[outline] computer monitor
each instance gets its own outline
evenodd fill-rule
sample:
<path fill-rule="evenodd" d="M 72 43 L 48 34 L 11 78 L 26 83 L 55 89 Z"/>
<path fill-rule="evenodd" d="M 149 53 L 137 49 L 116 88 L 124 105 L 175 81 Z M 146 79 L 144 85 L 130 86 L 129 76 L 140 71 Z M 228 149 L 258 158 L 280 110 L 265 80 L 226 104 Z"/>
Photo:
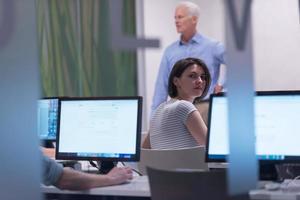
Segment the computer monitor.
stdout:
<path fill-rule="evenodd" d="M 256 150 L 258 159 L 264 163 L 279 163 L 286 162 L 284 163 L 300 162 L 300 137 L 299 124 L 300 102 L 300 91 L 265 91 L 263 92 L 257 92 L 254 98 L 255 120 Z M 206 162 L 225 162 L 229 152 L 228 141 L 227 97 L 223 95 L 212 95 L 210 98 L 210 103 L 207 141 Z M 237 119 L 235 123 L 239 123 Z"/>
<path fill-rule="evenodd" d="M 54 142 L 56 139 L 57 132 L 58 104 L 58 98 L 56 97 L 51 97 L 47 98 L 40 99 L 39 98 L 37 107 L 38 107 L 37 111 L 38 111 L 37 115 L 38 127 L 37 129 L 39 138 L 44 142 L 51 141 L 49 142 Z"/>
<path fill-rule="evenodd" d="M 59 118 L 56 151 L 56 159 L 69 160 L 89 160 L 112 161 L 139 161 L 140 155 L 140 142 L 141 134 L 142 112 L 142 97 L 137 96 L 135 97 L 106 97 L 84 98 L 76 98 L 60 99 L 59 104 Z"/>

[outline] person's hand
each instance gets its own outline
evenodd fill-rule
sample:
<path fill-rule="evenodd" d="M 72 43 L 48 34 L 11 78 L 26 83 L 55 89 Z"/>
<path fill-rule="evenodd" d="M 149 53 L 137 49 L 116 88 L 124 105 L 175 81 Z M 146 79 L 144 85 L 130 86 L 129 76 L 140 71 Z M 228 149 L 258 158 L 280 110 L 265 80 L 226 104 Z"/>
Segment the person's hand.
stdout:
<path fill-rule="evenodd" d="M 114 167 L 107 175 L 112 185 L 117 184 L 123 183 L 131 179 L 132 179 L 133 176 L 132 171 L 130 167 Z"/>
<path fill-rule="evenodd" d="M 223 86 L 218 84 L 217 84 L 214 89 L 214 93 L 218 93 L 222 92 L 223 88 Z"/>

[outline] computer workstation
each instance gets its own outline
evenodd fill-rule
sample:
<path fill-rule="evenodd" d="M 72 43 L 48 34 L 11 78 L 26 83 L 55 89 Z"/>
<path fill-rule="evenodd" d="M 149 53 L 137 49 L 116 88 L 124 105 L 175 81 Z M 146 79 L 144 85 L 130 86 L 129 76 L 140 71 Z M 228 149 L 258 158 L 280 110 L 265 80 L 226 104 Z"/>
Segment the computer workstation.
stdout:
<path fill-rule="evenodd" d="M 278 180 L 283 177 L 277 177 L 276 165 L 286 163 L 300 163 L 300 144 L 299 123 L 300 103 L 300 91 L 272 91 L 270 92 L 257 92 L 254 98 L 255 118 L 255 128 L 254 132 L 256 136 L 256 151 L 260 166 L 260 178 L 264 180 Z M 225 162 L 229 153 L 228 136 L 228 122 L 227 115 L 228 111 L 227 104 L 227 99 L 224 95 L 213 95 L 210 99 L 210 104 L 208 128 L 207 150 L 206 159 L 207 162 Z M 239 123 L 237 118 L 236 123 Z"/>
<path fill-rule="evenodd" d="M 99 137 L 94 137 L 84 134 L 86 131 L 80 131 L 77 126 L 85 124 L 88 125 L 84 128 L 94 129 L 94 124 L 89 124 L 94 120 L 86 120 L 90 123 L 82 123 L 79 119 L 84 121 L 95 114 L 94 109 L 87 109 L 85 112 L 79 111 L 83 105 L 79 104 L 83 99 L 78 98 L 71 100 L 61 100 L 60 111 L 58 140 L 61 142 L 58 142 L 57 147 L 61 147 L 57 151 L 61 153 L 62 159 L 69 159 L 74 156 L 77 158 L 74 160 L 96 160 L 100 159 L 108 161 L 112 161 L 101 148 L 92 151 L 85 141 L 89 141 L 89 144 L 103 144 L 94 141 L 99 140 Z M 299 113 L 300 99 L 300 93 L 291 93 L 280 92 L 276 94 L 266 92 L 261 95 L 259 93 L 255 99 L 255 110 L 260 109 L 264 113 L 258 116 L 265 120 L 260 123 L 256 122 L 256 133 L 259 133 L 266 128 L 268 130 L 271 126 L 273 120 L 285 121 L 281 124 L 282 128 L 274 128 L 270 130 L 278 130 L 278 137 L 291 136 L 293 132 L 290 134 L 282 134 L 287 130 L 284 126 L 292 121 L 285 122 L 289 118 Z M 226 103 L 226 98 L 222 96 L 215 96 L 213 100 L 210 112 L 212 114 L 209 118 L 210 121 L 207 150 L 207 162 L 225 162 L 228 154 L 228 145 L 226 132 L 227 128 L 227 113 Z M 267 131 L 267 134 L 257 135 L 257 139 L 261 138 L 266 140 L 257 141 L 257 148 L 259 144 L 260 150 L 259 159 L 265 162 L 272 163 L 297 161 L 296 158 L 299 152 L 290 149 L 278 148 L 279 144 L 282 145 L 289 143 L 290 139 L 277 139 L 273 142 L 269 142 L 271 132 Z M 131 188 L 129 194 L 140 195 L 140 197 L 150 197 L 150 192 L 148 182 L 144 179 L 140 182 L 135 182 L 120 186 L 115 186 L 108 188 L 98 188 L 90 191 L 89 194 L 93 195 L 96 194 L 101 195 L 110 194 L 111 191 L 126 195 L 127 191 Z M 276 195 L 276 194 L 265 191 L 252 191 L 251 195 L 251 199 L 269 199 L 269 196 Z M 69 193 L 67 192 L 59 191 L 52 188 L 43 188 L 46 193 Z M 274 113 L 282 113 L 274 119 L 270 120 L 268 114 L 274 115 Z M 104 122 L 100 122 L 106 124 L 107 117 L 111 117 L 111 114 L 105 114 Z M 296 132 L 297 123 L 290 128 Z M 126 112 L 122 116 L 128 118 L 130 113 Z M 276 148 L 268 148 L 275 143 L 278 144 Z M 69 142 L 75 139 L 75 144 Z M 67 122 L 67 126 L 59 126 L 65 124 Z M 62 143 L 63 141 L 67 142 L 66 145 Z M 286 145 L 284 146 L 292 147 L 292 145 Z M 73 108 L 69 111 L 69 106 Z M 275 107 L 278 111 L 273 111 Z M 111 141 L 106 142 L 111 145 Z M 121 191 L 127 187 L 126 191 Z M 264 198 L 260 197 L 265 194 Z M 284 120 L 280 119 L 284 116 Z M 298 120 L 295 117 L 293 119 Z M 297 140 L 295 137 L 293 140 Z M 115 158 L 119 156 L 113 156 Z M 279 107 L 279 102 L 281 102 Z"/>
<path fill-rule="evenodd" d="M 140 149 L 142 114 L 142 97 L 97 97 L 89 98 L 67 97 L 47 97 L 38 100 L 37 107 L 38 135 L 41 141 L 41 146 L 46 147 L 44 150 L 48 156 L 55 158 L 65 166 L 70 166 L 77 169 L 79 167 L 73 167 L 80 161 L 86 160 L 89 161 L 98 161 L 98 166 L 94 163 L 94 167 L 101 167 L 101 173 L 106 173 L 120 161 L 139 161 Z M 84 170 L 96 172 L 96 170 L 87 170 L 91 167 L 82 161 Z"/>
<path fill-rule="evenodd" d="M 42 98 L 38 100 L 37 105 L 37 122 L 38 126 L 37 128 L 38 132 L 38 136 L 41 141 L 42 146 L 46 147 L 47 148 L 54 148 L 54 144 L 56 140 L 57 131 L 58 111 L 58 107 L 59 97 L 49 97 L 45 98 Z"/>
<path fill-rule="evenodd" d="M 100 173 L 107 173 L 111 168 L 115 166 L 118 161 L 139 161 L 140 155 L 141 126 L 142 120 L 142 97 L 113 97 L 73 98 L 61 98 L 58 105 L 58 120 L 56 154 L 56 159 L 63 160 L 77 160 L 98 161 Z"/>

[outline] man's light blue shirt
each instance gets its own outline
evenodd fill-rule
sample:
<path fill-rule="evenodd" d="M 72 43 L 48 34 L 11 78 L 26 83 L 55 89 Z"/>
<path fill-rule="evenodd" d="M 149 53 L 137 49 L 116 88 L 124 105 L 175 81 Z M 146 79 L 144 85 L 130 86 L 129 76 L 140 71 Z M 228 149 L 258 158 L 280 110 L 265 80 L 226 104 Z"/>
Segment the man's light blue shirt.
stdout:
<path fill-rule="evenodd" d="M 193 37 L 188 43 L 184 43 L 178 40 L 167 47 L 162 58 L 156 82 L 154 94 L 151 108 L 152 112 L 163 102 L 167 100 L 168 94 L 168 81 L 169 75 L 174 65 L 178 60 L 189 57 L 194 57 L 203 60 L 206 64 L 209 70 L 212 80 L 206 99 L 214 90 L 214 88 L 218 81 L 219 75 L 220 64 L 225 64 L 224 54 L 225 50 L 224 46 L 219 42 L 211 39 L 200 34 L 196 33 Z"/>
<path fill-rule="evenodd" d="M 57 183 L 63 172 L 63 167 L 62 165 L 57 163 L 56 161 L 49 158 L 41 153 L 43 171 L 42 182 L 43 184 L 48 185 L 53 185 Z"/>

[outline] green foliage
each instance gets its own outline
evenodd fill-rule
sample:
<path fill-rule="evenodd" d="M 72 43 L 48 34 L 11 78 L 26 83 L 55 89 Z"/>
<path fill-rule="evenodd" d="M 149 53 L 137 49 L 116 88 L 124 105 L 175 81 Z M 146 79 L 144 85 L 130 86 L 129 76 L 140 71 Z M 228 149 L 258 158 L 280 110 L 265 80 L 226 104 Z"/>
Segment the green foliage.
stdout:
<path fill-rule="evenodd" d="M 131 51 L 129 52 L 120 51 L 116 52 L 111 51 L 109 46 L 110 36 L 108 0 L 82 0 L 76 1 L 72 0 L 38 0 L 37 2 L 39 47 L 40 51 L 40 60 L 42 88 L 43 96 L 128 96 L 137 94 L 137 65 L 136 52 Z M 135 4 L 134 0 L 125 0 L 123 3 L 123 26 L 124 34 L 131 35 L 135 35 Z"/>

